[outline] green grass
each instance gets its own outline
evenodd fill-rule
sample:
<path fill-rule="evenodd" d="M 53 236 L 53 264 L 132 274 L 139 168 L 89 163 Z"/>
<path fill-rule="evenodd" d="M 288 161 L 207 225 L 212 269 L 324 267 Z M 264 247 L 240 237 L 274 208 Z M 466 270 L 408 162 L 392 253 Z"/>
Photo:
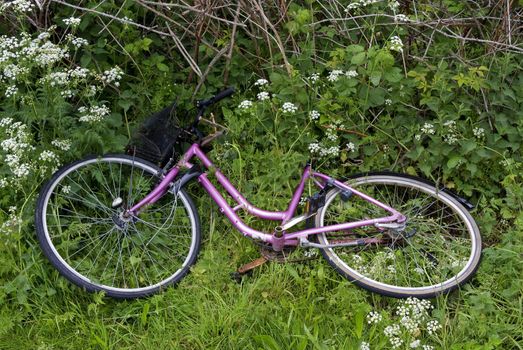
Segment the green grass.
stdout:
<path fill-rule="evenodd" d="M 266 263 L 238 285 L 228 275 L 239 266 L 259 256 L 257 247 L 239 234 L 215 212 L 211 216 L 202 217 L 204 240 L 200 258 L 189 275 L 176 286 L 152 297 L 130 301 L 116 301 L 97 294 L 89 294 L 73 286 L 55 272 L 35 245 L 30 258 L 24 257 L 25 275 L 29 276 L 29 288 L 5 295 L 0 316 L 0 349 L 152 349 L 156 348 L 189 349 L 358 349 L 361 341 L 371 342 L 371 349 L 390 349 L 382 329 L 394 321 L 394 310 L 400 301 L 370 293 L 350 283 L 337 274 L 321 259 L 292 264 Z M 515 230 L 503 234 L 505 238 L 499 246 L 486 249 L 482 264 L 476 277 L 461 290 L 433 300 L 435 308 L 431 315 L 444 326 L 435 336 L 422 335 L 422 342 L 443 349 L 522 349 L 521 331 L 523 327 L 522 308 L 521 243 Z M 386 316 L 380 325 L 368 325 L 365 317 L 370 310 L 380 311 Z"/>

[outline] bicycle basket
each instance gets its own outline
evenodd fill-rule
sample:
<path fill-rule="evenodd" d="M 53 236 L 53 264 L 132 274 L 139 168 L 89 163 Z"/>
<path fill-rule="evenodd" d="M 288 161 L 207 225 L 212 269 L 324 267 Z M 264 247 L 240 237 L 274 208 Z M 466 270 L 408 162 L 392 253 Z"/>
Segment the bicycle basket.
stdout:
<path fill-rule="evenodd" d="M 178 145 L 181 131 L 176 115 L 176 102 L 170 106 L 158 112 L 147 118 L 132 137 L 126 148 L 126 153 L 149 161 L 163 167 L 171 157 L 176 159 L 180 154 Z"/>

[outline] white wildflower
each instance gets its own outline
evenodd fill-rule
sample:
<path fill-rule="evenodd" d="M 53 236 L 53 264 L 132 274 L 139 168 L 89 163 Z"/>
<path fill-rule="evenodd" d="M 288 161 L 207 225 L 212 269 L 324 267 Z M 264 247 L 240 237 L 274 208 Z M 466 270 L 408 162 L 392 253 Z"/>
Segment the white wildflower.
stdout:
<path fill-rule="evenodd" d="M 258 100 L 263 101 L 268 100 L 270 97 L 269 93 L 264 91 L 263 91 L 257 94 L 257 96 Z"/>
<path fill-rule="evenodd" d="M 254 84 L 256 86 L 260 86 L 260 87 L 264 86 L 268 84 L 268 80 L 261 78 L 262 79 L 258 79 Z"/>
<path fill-rule="evenodd" d="M 438 321 L 436 320 L 432 320 L 428 322 L 427 323 L 426 327 L 429 334 L 430 335 L 431 335 L 435 334 L 438 330 L 442 328 Z"/>
<path fill-rule="evenodd" d="M 382 0 L 356 0 L 356 1 L 350 4 L 349 4 L 345 10 L 345 12 L 350 12 L 350 10 L 354 9 L 371 5 L 377 3 L 384 1 Z"/>
<path fill-rule="evenodd" d="M 239 105 L 238 108 L 243 109 L 249 109 L 253 105 L 252 101 L 248 100 L 246 100 L 242 101 Z"/>
<path fill-rule="evenodd" d="M 413 341 L 412 341 L 409 346 L 411 348 L 418 348 L 420 344 L 420 340 L 418 339 Z"/>
<path fill-rule="evenodd" d="M 367 323 L 370 324 L 375 324 L 379 323 L 382 319 L 382 315 L 375 311 L 371 311 L 367 316 Z"/>
<path fill-rule="evenodd" d="M 60 92 L 60 93 L 62 97 L 67 98 L 72 98 L 74 95 L 73 91 L 69 89 L 67 89 Z"/>
<path fill-rule="evenodd" d="M 453 133 L 449 133 L 444 135 L 443 134 L 443 138 L 444 142 L 450 145 L 457 143 L 458 139 L 457 135 Z"/>
<path fill-rule="evenodd" d="M 370 346 L 369 343 L 365 342 L 361 342 L 360 346 L 360 350 L 370 350 Z"/>
<path fill-rule="evenodd" d="M 109 108 L 103 105 L 99 106 L 92 106 L 87 110 L 84 106 L 83 108 L 81 107 L 78 109 L 80 113 L 84 115 L 79 118 L 79 121 L 84 122 L 96 122 L 100 121 L 106 116 L 110 113 L 110 112 Z"/>
<path fill-rule="evenodd" d="M 328 81 L 333 82 L 338 80 L 339 76 L 343 75 L 345 73 L 341 70 L 334 70 L 330 72 L 328 77 L 327 78 Z"/>
<path fill-rule="evenodd" d="M 52 72 L 44 78 L 47 82 L 48 81 L 51 86 L 60 86 L 67 85 L 69 82 L 69 76 L 67 72 Z"/>
<path fill-rule="evenodd" d="M 17 86 L 15 85 L 10 85 L 12 86 L 8 86 L 5 92 L 5 97 L 8 98 L 13 96 L 17 94 L 18 90 Z"/>
<path fill-rule="evenodd" d="M 91 85 L 87 87 L 86 92 L 86 97 L 91 97 L 95 96 L 98 90 L 98 87 L 94 85 Z"/>
<path fill-rule="evenodd" d="M 282 109 L 284 113 L 288 113 L 290 114 L 295 113 L 298 109 L 293 103 L 289 102 L 285 102 L 282 106 Z"/>
<path fill-rule="evenodd" d="M 391 105 L 392 104 L 392 100 L 390 99 L 385 99 L 384 103 L 386 104 L 384 105 Z"/>
<path fill-rule="evenodd" d="M 328 129 L 325 135 L 326 137 L 329 141 L 336 141 L 338 139 L 338 135 L 335 133 L 335 129 Z"/>
<path fill-rule="evenodd" d="M 349 142 L 346 146 L 346 150 L 350 152 L 354 152 L 356 151 L 356 147 L 354 143 L 353 142 Z"/>
<path fill-rule="evenodd" d="M 71 145 L 71 141 L 69 140 L 61 140 L 58 139 L 51 141 L 51 144 L 61 150 L 66 151 L 70 150 Z"/>
<path fill-rule="evenodd" d="M 67 73 L 71 78 L 76 78 L 80 79 L 85 78 L 89 75 L 90 72 L 89 69 L 84 68 L 80 67 L 75 67 L 74 69 L 70 69 Z"/>
<path fill-rule="evenodd" d="M 61 60 L 69 55 L 66 49 L 63 49 L 57 45 L 47 41 L 40 46 L 36 51 L 37 53 L 35 56 L 35 62 L 40 66 L 48 66 L 53 64 Z"/>
<path fill-rule="evenodd" d="M 311 74 L 308 78 L 313 84 L 317 82 L 318 81 L 320 77 L 319 73 L 315 73 Z"/>
<path fill-rule="evenodd" d="M 397 14 L 394 16 L 394 20 L 397 22 L 409 22 L 410 20 L 406 15 L 402 14 Z"/>
<path fill-rule="evenodd" d="M 394 0 L 395 1 L 389 1 L 388 6 L 393 12 L 396 12 L 398 10 L 400 5 L 399 2 Z"/>
<path fill-rule="evenodd" d="M 115 66 L 115 67 L 109 70 L 105 70 L 102 74 L 101 78 L 102 80 L 105 84 L 114 83 L 115 86 L 119 86 L 119 79 L 120 81 L 123 75 L 123 71 L 117 66 Z"/>
<path fill-rule="evenodd" d="M 81 20 L 80 18 L 71 17 L 63 19 L 63 22 L 67 25 L 71 26 L 72 27 L 76 27 L 80 24 Z"/>
<path fill-rule="evenodd" d="M 358 76 L 358 73 L 354 70 L 350 70 L 346 72 L 345 71 L 345 76 L 350 78 L 354 78 Z"/>
<path fill-rule="evenodd" d="M 425 272 L 425 270 L 424 269 L 420 267 L 416 267 L 415 269 L 414 267 L 414 272 L 416 272 L 418 274 L 424 274 Z"/>
<path fill-rule="evenodd" d="M 430 345 L 423 345 L 422 348 L 424 350 L 434 350 L 434 347 Z"/>
<path fill-rule="evenodd" d="M 339 147 L 337 146 L 332 146 L 328 148 L 324 148 L 320 149 L 319 154 L 321 157 L 330 156 L 338 156 L 339 154 Z"/>
<path fill-rule="evenodd" d="M 400 37 L 398 36 L 392 36 L 389 42 L 389 49 L 393 51 L 402 52 L 403 52 L 403 43 Z"/>
<path fill-rule="evenodd" d="M 44 162 L 51 162 L 55 163 L 58 161 L 58 157 L 57 156 L 54 152 L 47 150 L 43 151 L 42 151 L 39 157 L 40 160 Z"/>
<path fill-rule="evenodd" d="M 476 138 L 480 139 L 484 137 L 485 135 L 485 130 L 483 128 L 479 127 L 475 127 L 473 130 L 473 133 Z"/>
<path fill-rule="evenodd" d="M 320 116 L 320 113 L 318 111 L 314 110 L 313 110 L 309 112 L 309 118 L 312 120 L 318 120 Z"/>
<path fill-rule="evenodd" d="M 427 134 L 432 135 L 436 134 L 435 133 L 434 125 L 429 123 L 425 123 L 421 129 L 421 132 Z"/>
<path fill-rule="evenodd" d="M 2 11 L 6 9 L 11 7 L 15 12 L 24 13 L 32 11 L 34 8 L 34 4 L 29 0 L 15 0 L 7 2 L 0 6 L 0 11 Z"/>
<path fill-rule="evenodd" d="M 29 72 L 29 71 L 26 67 L 22 67 L 14 64 L 9 64 L 4 67 L 3 72 L 3 76 L 8 79 L 11 80 L 17 80 L 20 76 Z"/>
<path fill-rule="evenodd" d="M 321 148 L 321 145 L 318 143 L 310 143 L 308 147 L 310 153 L 318 153 Z"/>

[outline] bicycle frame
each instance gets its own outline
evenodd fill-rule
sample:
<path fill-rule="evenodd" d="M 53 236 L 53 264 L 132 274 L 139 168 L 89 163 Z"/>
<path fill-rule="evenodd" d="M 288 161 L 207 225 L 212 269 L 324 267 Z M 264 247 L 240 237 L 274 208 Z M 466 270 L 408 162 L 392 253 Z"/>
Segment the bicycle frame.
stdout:
<path fill-rule="evenodd" d="M 176 178 L 182 168 L 189 169 L 194 166 L 190 161 L 196 157 L 206 169 L 212 172 L 219 183 L 238 204 L 233 209 L 208 178 L 207 173 L 202 173 L 197 177 L 200 184 L 217 204 L 221 213 L 225 215 L 236 229 L 246 236 L 263 241 L 272 245 L 275 250 L 280 250 L 285 246 L 296 246 L 309 235 L 342 230 L 349 230 L 360 227 L 381 224 L 404 223 L 406 219 L 400 212 L 347 185 L 324 174 L 313 171 L 310 165 L 306 165 L 303 171 L 301 179 L 294 193 L 286 211 L 269 211 L 258 208 L 251 204 L 230 182 L 227 178 L 211 161 L 196 142 L 186 152 L 181 159 L 163 178 L 153 191 L 127 211 L 130 215 L 137 216 L 141 208 L 154 203 L 171 189 Z M 294 232 L 288 233 L 280 229 L 293 218 L 308 179 L 312 179 L 320 189 L 329 183 L 338 188 L 343 189 L 389 212 L 391 216 L 356 221 L 339 224 L 301 230 Z M 273 233 L 265 233 L 252 228 L 244 223 L 235 212 L 243 208 L 250 214 L 265 220 L 281 221 Z"/>

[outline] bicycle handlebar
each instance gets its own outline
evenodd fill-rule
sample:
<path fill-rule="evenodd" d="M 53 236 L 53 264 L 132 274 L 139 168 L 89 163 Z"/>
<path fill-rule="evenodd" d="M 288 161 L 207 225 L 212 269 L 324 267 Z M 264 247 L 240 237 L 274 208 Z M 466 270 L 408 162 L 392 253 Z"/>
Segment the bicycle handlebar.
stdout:
<path fill-rule="evenodd" d="M 211 98 L 207 100 L 201 101 L 198 104 L 198 108 L 203 109 L 204 109 L 209 106 L 220 101 L 221 100 L 234 94 L 235 90 L 233 87 L 228 87 L 228 88 L 220 92 Z"/>
<path fill-rule="evenodd" d="M 199 142 L 203 138 L 203 134 L 196 128 L 206 108 L 215 103 L 219 102 L 219 101 L 232 95 L 235 91 L 234 87 L 228 87 L 228 88 L 220 92 L 214 96 L 209 99 L 201 101 L 197 103 L 198 112 L 192 125 L 191 124 L 191 129 L 198 136 Z"/>

